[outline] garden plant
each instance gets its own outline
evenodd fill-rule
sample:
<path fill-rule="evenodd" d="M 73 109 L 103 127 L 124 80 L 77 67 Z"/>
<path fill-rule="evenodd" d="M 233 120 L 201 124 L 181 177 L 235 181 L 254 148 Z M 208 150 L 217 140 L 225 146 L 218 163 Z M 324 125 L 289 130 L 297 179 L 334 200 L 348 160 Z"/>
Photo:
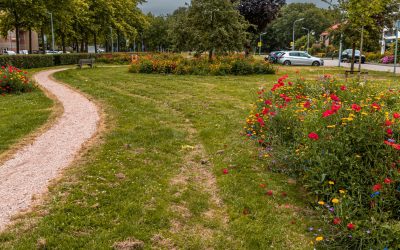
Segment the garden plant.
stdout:
<path fill-rule="evenodd" d="M 0 70 L 0 94 L 5 95 L 3 94 L 18 93 L 29 92 L 33 90 L 34 86 L 32 82 L 28 79 L 27 74 L 28 73 L 12 66 L 2 66 Z"/>
<path fill-rule="evenodd" d="M 298 178 L 302 183 L 309 194 L 310 202 L 321 215 L 322 225 L 310 225 L 309 230 L 315 236 L 314 243 L 319 247 L 345 247 L 353 249 L 385 249 L 399 249 L 400 225 L 400 143 L 400 107 L 399 90 L 392 88 L 385 89 L 377 83 L 361 84 L 357 82 L 343 83 L 327 75 L 318 81 L 306 81 L 300 78 L 293 82 L 289 81 L 287 75 L 280 78 L 272 88 L 263 88 L 259 90 L 257 103 L 247 120 L 246 135 L 257 142 L 264 157 L 269 160 L 270 168 Z"/>

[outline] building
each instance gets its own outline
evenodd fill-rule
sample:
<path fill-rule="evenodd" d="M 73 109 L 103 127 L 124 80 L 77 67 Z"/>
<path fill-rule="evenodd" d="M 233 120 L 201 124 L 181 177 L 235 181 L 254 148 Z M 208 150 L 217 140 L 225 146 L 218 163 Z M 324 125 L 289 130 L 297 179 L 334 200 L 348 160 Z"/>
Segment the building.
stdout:
<path fill-rule="evenodd" d="M 1 53 L 5 50 L 7 50 L 17 52 L 16 49 L 17 45 L 16 44 L 16 33 L 13 31 L 9 31 L 7 37 L 0 37 L 0 53 Z M 28 50 L 29 52 L 29 32 L 27 31 L 20 31 L 20 50 Z M 38 51 L 39 49 L 38 34 L 33 31 L 31 32 L 32 36 L 32 50 L 34 51 Z"/>
<path fill-rule="evenodd" d="M 391 29 L 385 28 L 383 31 L 382 35 L 381 46 L 381 54 L 384 54 L 389 47 L 396 42 L 396 30 L 395 28 Z M 400 38 L 400 33 L 398 30 L 398 38 Z"/>
<path fill-rule="evenodd" d="M 335 24 L 322 33 L 320 35 L 320 42 L 324 44 L 326 47 L 330 45 L 331 44 L 331 40 L 333 40 L 331 33 L 339 28 L 339 24 Z"/>

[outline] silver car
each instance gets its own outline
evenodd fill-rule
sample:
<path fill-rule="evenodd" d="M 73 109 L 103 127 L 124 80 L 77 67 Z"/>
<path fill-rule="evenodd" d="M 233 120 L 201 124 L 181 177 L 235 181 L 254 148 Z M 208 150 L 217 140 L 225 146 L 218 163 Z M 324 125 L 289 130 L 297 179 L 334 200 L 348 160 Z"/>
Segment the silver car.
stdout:
<path fill-rule="evenodd" d="M 314 57 L 305 52 L 301 51 L 284 51 L 280 56 L 278 60 L 278 63 L 289 66 L 290 65 L 298 65 L 317 66 L 322 66 L 324 65 L 324 61 L 320 58 Z"/>

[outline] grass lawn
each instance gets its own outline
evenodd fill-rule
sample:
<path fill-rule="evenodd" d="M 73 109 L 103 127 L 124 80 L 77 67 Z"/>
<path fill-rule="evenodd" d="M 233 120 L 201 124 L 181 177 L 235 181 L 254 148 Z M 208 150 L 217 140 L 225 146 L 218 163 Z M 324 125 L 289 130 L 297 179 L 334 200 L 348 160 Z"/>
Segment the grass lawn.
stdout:
<path fill-rule="evenodd" d="M 128 244 L 127 238 L 143 241 L 145 248 L 170 249 L 174 247 L 181 249 L 309 249 L 312 236 L 305 232 L 314 215 L 307 206 L 301 188 L 285 176 L 269 172 L 265 161 L 260 160 L 254 143 L 245 140 L 242 129 L 258 88 L 263 84 L 273 84 L 279 75 L 288 73 L 294 77 L 297 70 L 301 70 L 300 77 L 314 78 L 329 73 L 338 73 L 344 71 L 321 68 L 281 68 L 277 76 L 257 76 L 235 77 L 145 75 L 128 73 L 126 67 L 65 71 L 56 74 L 57 78 L 94 97 L 103 105 L 106 116 L 107 130 L 99 143 L 87 153 L 77 166 L 68 170 L 65 177 L 57 186 L 52 188 L 48 202 L 24 218 L 12 229 L 0 235 L 0 249 L 31 249 L 39 246 L 51 249 L 108 249 L 114 245 Z M 371 78 L 385 78 L 385 74 L 378 73 Z M 269 190 L 273 191 L 273 196 L 265 195 Z"/>
<path fill-rule="evenodd" d="M 14 144 L 18 142 L 27 135 L 35 131 L 35 130 L 46 122 L 52 112 L 53 101 L 49 100 L 41 91 L 37 90 L 32 92 L 18 95 L 10 95 L 0 96 L 0 156 Z"/>

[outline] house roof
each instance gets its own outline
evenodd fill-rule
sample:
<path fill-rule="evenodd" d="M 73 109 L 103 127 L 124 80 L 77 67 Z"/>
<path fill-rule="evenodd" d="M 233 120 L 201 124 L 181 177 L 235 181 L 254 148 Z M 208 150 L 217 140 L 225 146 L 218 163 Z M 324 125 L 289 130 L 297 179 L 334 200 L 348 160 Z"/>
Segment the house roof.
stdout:
<path fill-rule="evenodd" d="M 337 30 L 340 26 L 339 22 L 338 24 L 334 24 L 334 25 L 328 28 L 328 29 L 321 33 L 322 36 L 326 36 L 330 34 L 332 31 Z"/>

